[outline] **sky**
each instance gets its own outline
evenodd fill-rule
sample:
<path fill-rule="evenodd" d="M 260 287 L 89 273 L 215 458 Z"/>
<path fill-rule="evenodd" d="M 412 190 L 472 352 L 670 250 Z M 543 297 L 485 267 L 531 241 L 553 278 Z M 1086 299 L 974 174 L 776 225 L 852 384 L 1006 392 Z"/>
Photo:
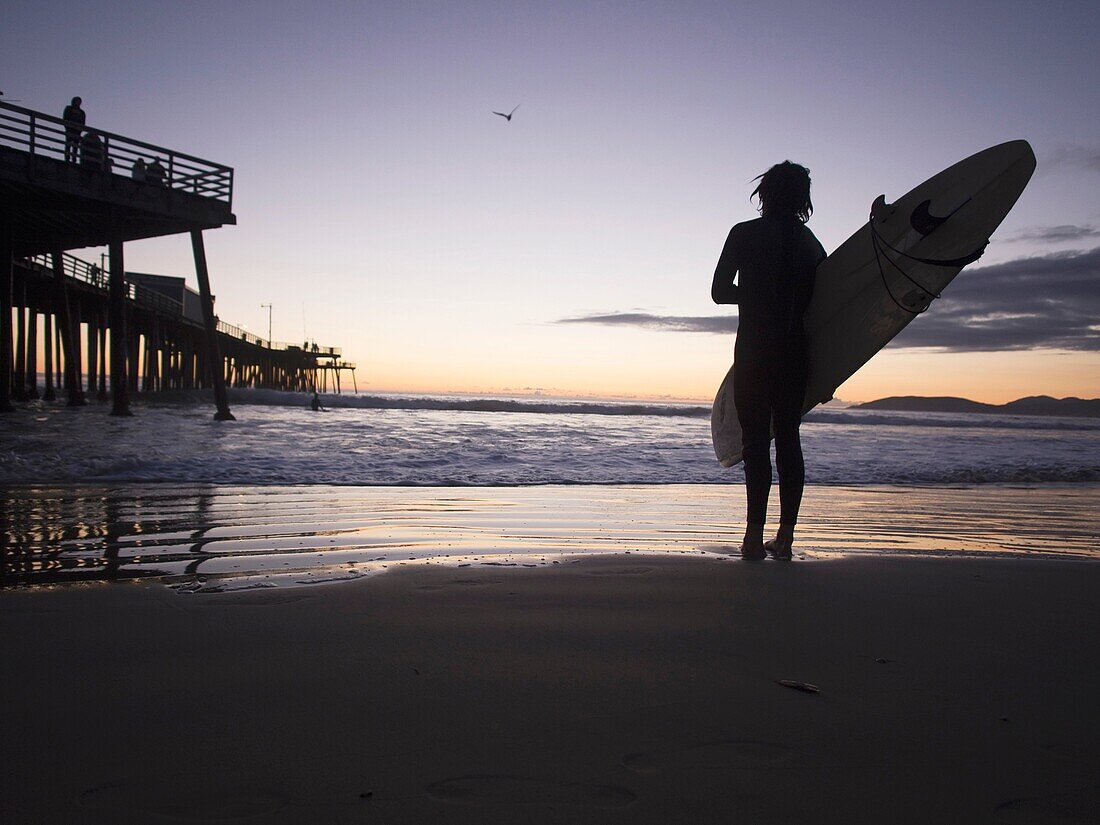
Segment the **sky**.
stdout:
<path fill-rule="evenodd" d="M 713 269 L 730 225 L 757 216 L 749 197 L 755 176 L 788 157 L 812 170 L 815 211 L 809 225 L 830 252 L 860 227 L 878 193 L 893 199 L 962 157 L 1008 139 L 1027 138 L 1038 156 L 1038 172 L 979 263 L 965 270 L 934 306 L 838 390 L 837 398 L 858 402 L 889 395 L 957 395 L 995 403 L 1033 394 L 1100 397 L 1100 110 L 1095 104 L 1100 55 L 1094 44 L 1100 12 L 1097 2 L 931 2 L 246 3 L 7 2 L 0 37 L 0 91 L 23 106 L 59 115 L 71 96 L 81 95 L 90 125 L 235 167 L 234 226 L 205 233 L 218 316 L 266 337 L 270 302 L 274 339 L 338 345 L 357 365 L 360 391 L 710 399 L 733 359 L 732 309 L 710 303 Z M 126 269 L 195 278 L 186 235 L 127 244 Z M 1014 315 L 1003 327 L 971 321 Z M 519 106 L 511 122 L 492 114 Z"/>

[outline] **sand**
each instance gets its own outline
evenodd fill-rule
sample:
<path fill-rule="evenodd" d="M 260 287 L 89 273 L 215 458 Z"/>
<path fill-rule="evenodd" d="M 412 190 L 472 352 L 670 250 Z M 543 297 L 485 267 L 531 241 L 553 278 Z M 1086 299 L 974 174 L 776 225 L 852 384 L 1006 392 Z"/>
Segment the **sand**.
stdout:
<path fill-rule="evenodd" d="M 703 557 L 608 554 L 528 568 L 409 566 L 352 582 L 297 588 L 181 595 L 159 584 L 95 584 L 0 593 L 0 685 L 5 701 L 0 804 L 4 822 L 143 823 L 208 821 L 373 823 L 1096 822 L 1100 808 L 1100 670 L 1094 648 L 1100 625 L 1100 566 L 1093 561 L 865 556 L 814 561 L 750 564 Z M 781 678 L 815 684 L 816 695 L 780 686 Z"/>

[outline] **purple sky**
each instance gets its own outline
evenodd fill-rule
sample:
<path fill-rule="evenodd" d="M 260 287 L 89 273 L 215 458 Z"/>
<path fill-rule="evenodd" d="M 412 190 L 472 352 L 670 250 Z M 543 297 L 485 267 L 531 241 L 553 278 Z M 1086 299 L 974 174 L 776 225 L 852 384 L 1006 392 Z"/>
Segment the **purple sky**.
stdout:
<path fill-rule="evenodd" d="M 981 265 L 1096 247 L 1100 220 L 1100 115 L 1095 104 L 1100 3 L 993 2 L 767 3 L 383 4 L 8 2 L 0 35 L 0 89 L 26 106 L 57 114 L 74 93 L 83 96 L 90 124 L 235 166 L 237 227 L 209 233 L 208 248 L 220 316 L 266 335 L 266 302 L 273 302 L 275 338 L 311 337 L 345 347 L 371 389 L 522 390 L 705 397 L 721 379 L 733 348 L 729 336 L 628 325 L 557 324 L 558 319 L 625 312 L 690 318 L 723 314 L 709 302 L 709 278 L 729 224 L 752 217 L 750 178 L 787 157 L 812 168 L 816 213 L 810 224 L 830 251 L 858 227 L 877 193 L 895 197 L 956 160 L 1005 139 L 1028 138 L 1039 156 L 1040 169 Z M 839 394 L 859 398 L 908 389 L 1002 400 L 1031 393 L 1100 395 L 1100 359 L 1086 342 L 1068 353 L 1041 343 L 1031 351 L 930 353 L 901 347 L 882 353 Z M 189 243 L 183 237 L 129 245 L 128 269 L 190 275 Z M 489 113 L 522 104 L 510 124 Z M 1036 288 L 1059 290 L 1058 266 Z"/>

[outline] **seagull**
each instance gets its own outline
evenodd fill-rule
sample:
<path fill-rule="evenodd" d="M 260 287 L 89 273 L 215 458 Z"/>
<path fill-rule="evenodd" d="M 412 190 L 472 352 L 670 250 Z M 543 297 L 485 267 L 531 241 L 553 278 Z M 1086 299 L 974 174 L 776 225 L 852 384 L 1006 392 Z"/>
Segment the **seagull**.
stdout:
<path fill-rule="evenodd" d="M 517 106 L 512 109 L 512 111 L 507 114 L 501 112 L 493 111 L 492 113 L 500 116 L 504 118 L 509 122 L 510 122 L 514 113 L 522 104 L 517 104 Z"/>

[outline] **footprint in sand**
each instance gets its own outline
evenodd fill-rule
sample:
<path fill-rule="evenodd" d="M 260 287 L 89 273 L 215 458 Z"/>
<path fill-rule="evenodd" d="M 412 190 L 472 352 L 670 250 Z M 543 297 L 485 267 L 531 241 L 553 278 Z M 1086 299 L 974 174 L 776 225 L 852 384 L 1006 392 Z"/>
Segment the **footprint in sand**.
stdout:
<path fill-rule="evenodd" d="M 625 755 L 622 761 L 625 766 L 637 772 L 652 773 L 667 767 L 692 768 L 742 768 L 752 766 L 772 766 L 780 763 L 789 756 L 791 749 L 784 744 L 751 740 L 721 740 L 714 742 L 660 750 L 652 753 L 639 752 Z"/>
<path fill-rule="evenodd" d="M 1071 791 L 1009 801 L 1001 804 L 995 810 L 996 821 L 1006 823 L 1027 823 L 1031 825 L 1069 825 L 1073 823 L 1100 823 L 1100 784 Z"/>
<path fill-rule="evenodd" d="M 425 789 L 431 799 L 452 804 L 488 806 L 499 805 L 557 805 L 604 808 L 620 808 L 631 804 L 637 797 L 629 790 L 618 786 L 568 782 L 519 776 L 474 775 L 447 779 L 433 783 Z"/>
<path fill-rule="evenodd" d="M 422 585 L 417 587 L 416 590 L 428 591 L 432 591 L 462 587 L 486 586 L 500 583 L 500 579 L 487 579 L 467 578 L 465 579 L 457 579 L 437 585 Z"/>
<path fill-rule="evenodd" d="M 208 822 L 237 821 L 272 815 L 287 807 L 286 799 L 263 791 L 226 788 L 204 789 L 189 796 L 176 787 L 162 787 L 115 785 L 106 785 L 86 790 L 79 795 L 78 806 L 84 809 L 109 813 L 118 821 L 148 821 L 149 816 L 184 822 Z"/>
<path fill-rule="evenodd" d="M 585 575 L 596 576 L 635 576 L 648 574 L 652 571 L 652 567 L 632 566 L 630 567 L 622 567 L 585 571 Z"/>
<path fill-rule="evenodd" d="M 313 598 L 312 595 L 304 594 L 271 595 L 266 594 L 261 598 L 256 599 L 212 600 L 207 604 L 218 607 L 265 607 L 292 603 Z"/>

